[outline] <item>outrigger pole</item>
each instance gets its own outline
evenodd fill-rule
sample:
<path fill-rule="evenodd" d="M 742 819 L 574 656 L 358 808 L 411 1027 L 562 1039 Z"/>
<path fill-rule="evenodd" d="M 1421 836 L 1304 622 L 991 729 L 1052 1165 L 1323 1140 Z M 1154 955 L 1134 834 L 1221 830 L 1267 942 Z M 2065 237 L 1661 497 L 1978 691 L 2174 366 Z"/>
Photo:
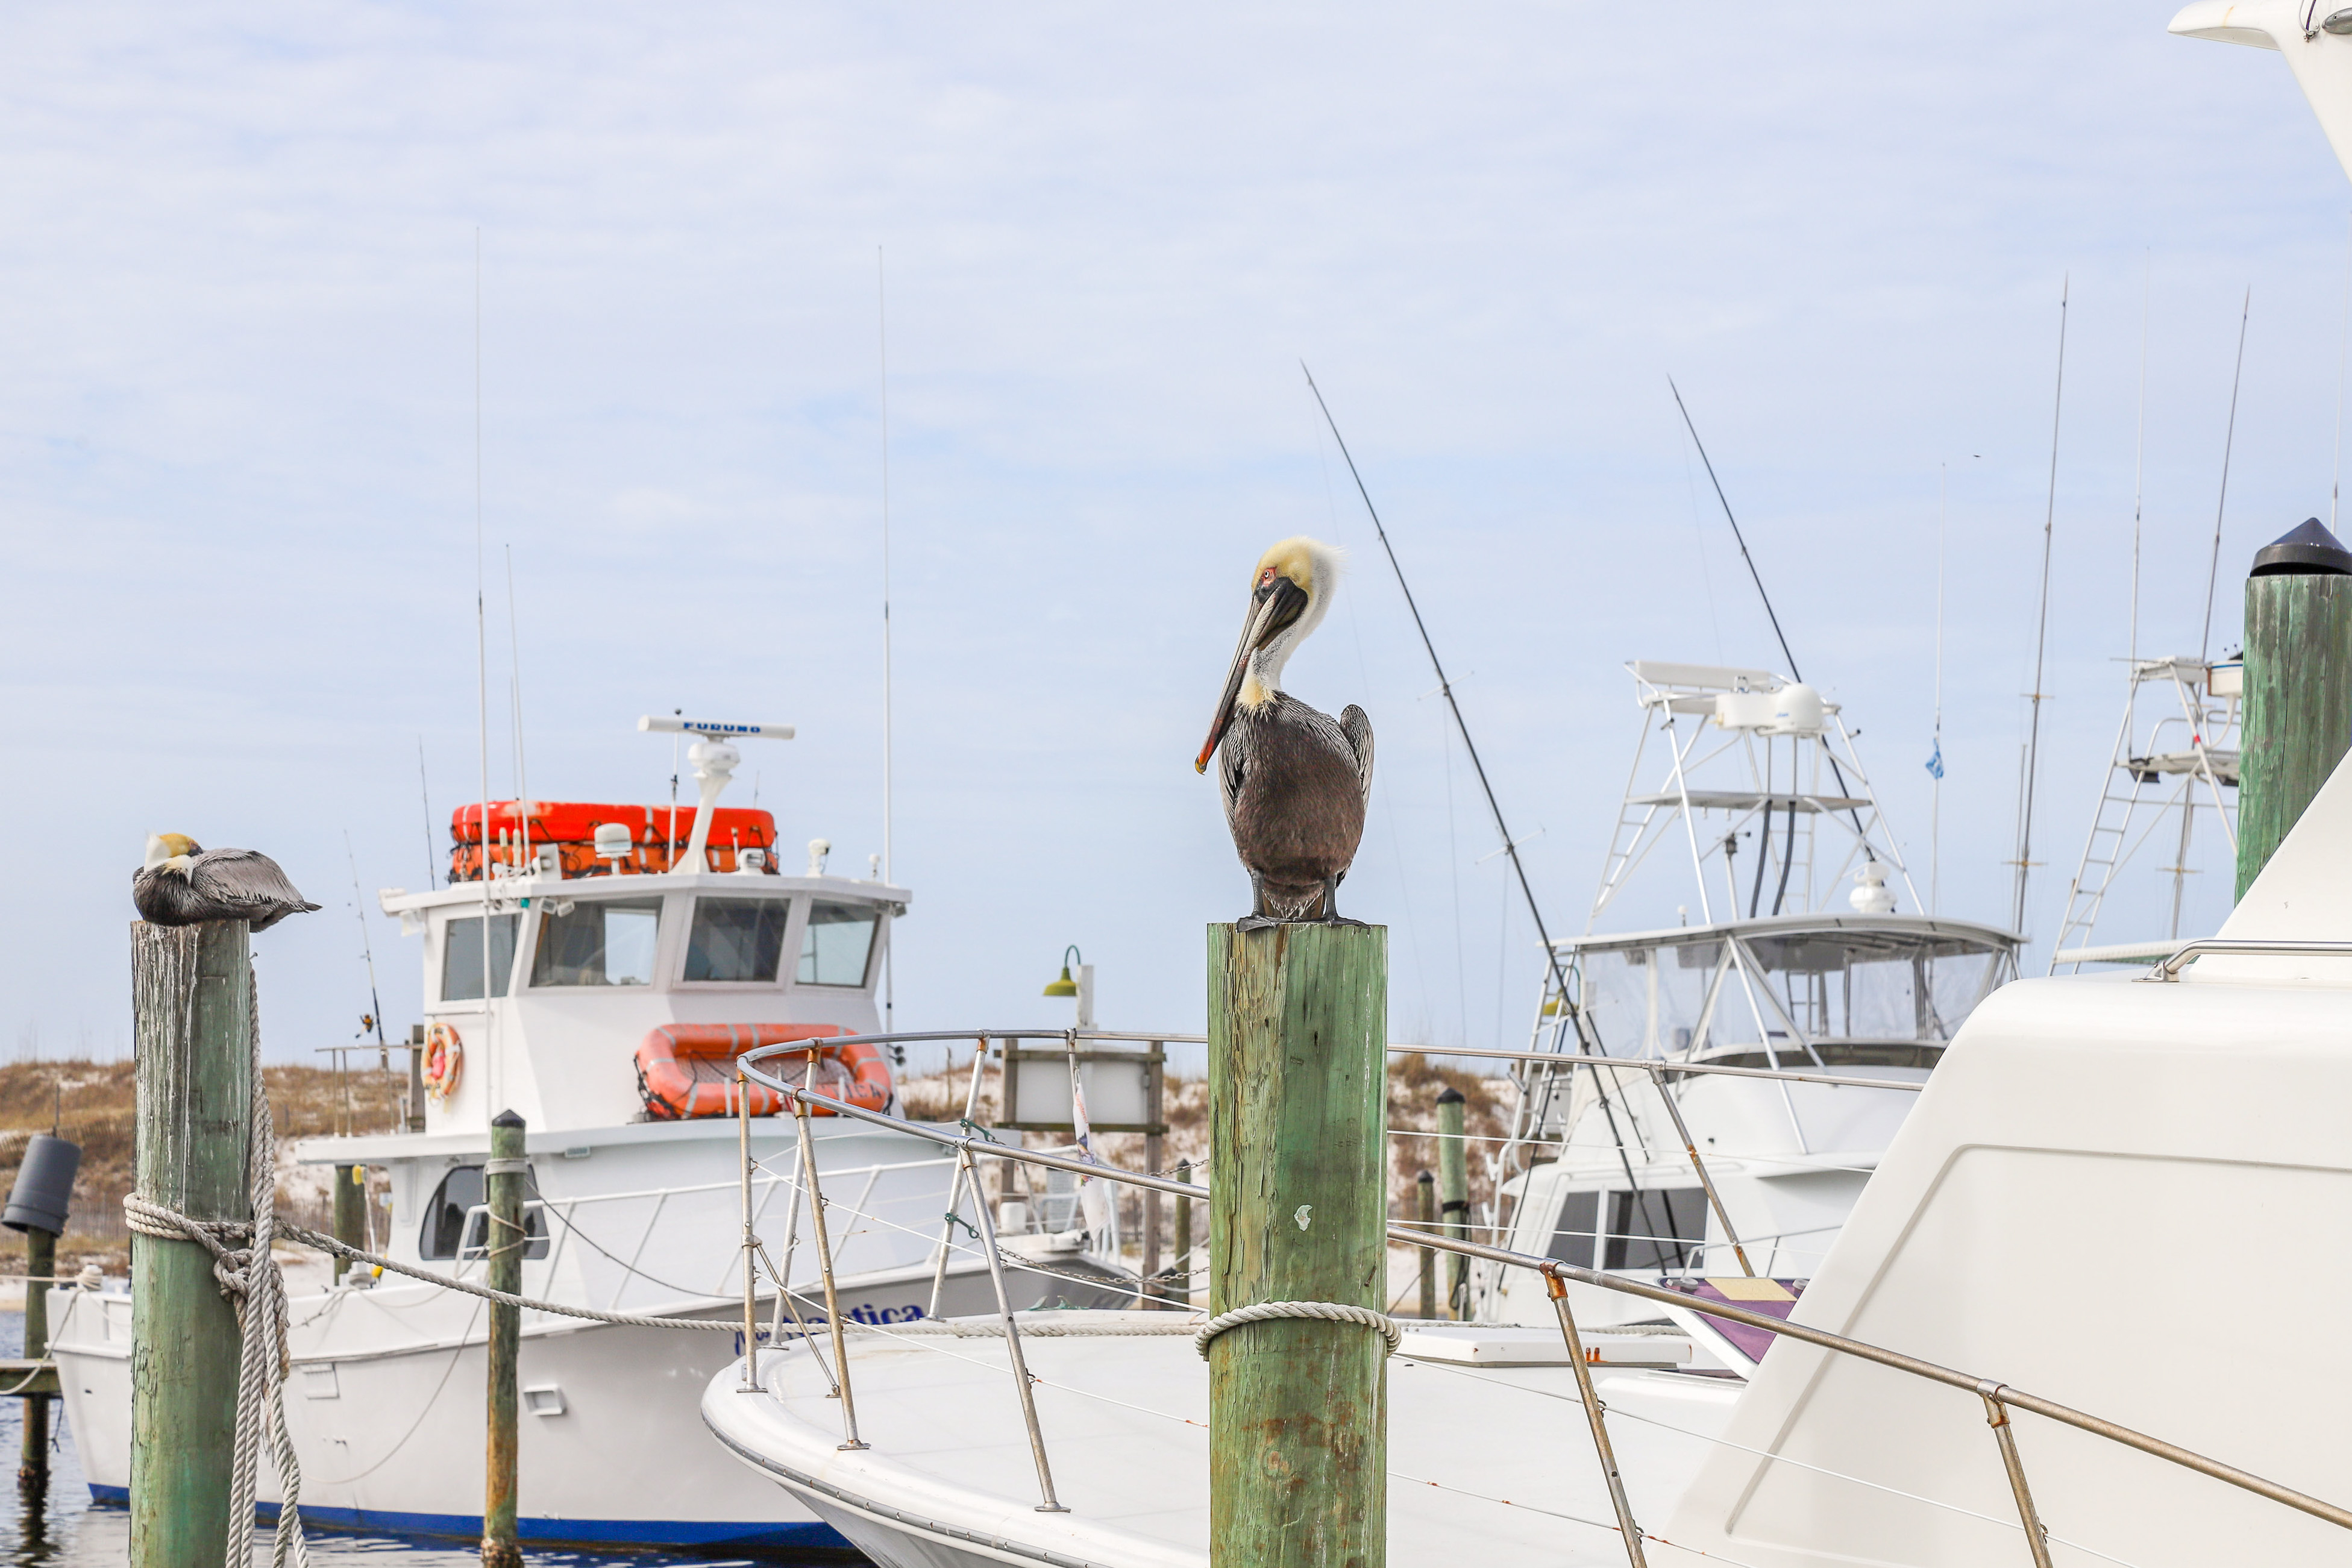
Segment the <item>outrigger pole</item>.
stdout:
<path fill-rule="evenodd" d="M 1486 798 L 1545 953 L 1556 995 L 1573 1025 L 1580 1056 L 1601 1057 L 1587 1036 L 1584 1015 L 1569 993 L 1563 969 L 1496 796 L 1475 745 L 1438 654 L 1368 490 L 1308 367 L 1302 359 L 1301 369 L 1360 495 L 1440 683 L 1440 687 Z M 1597 1070 L 1594 1083 L 1629 1186 L 1646 1223 L 1654 1224 L 1644 1191 L 1634 1174 L 1607 1089 L 1601 1087 Z"/>

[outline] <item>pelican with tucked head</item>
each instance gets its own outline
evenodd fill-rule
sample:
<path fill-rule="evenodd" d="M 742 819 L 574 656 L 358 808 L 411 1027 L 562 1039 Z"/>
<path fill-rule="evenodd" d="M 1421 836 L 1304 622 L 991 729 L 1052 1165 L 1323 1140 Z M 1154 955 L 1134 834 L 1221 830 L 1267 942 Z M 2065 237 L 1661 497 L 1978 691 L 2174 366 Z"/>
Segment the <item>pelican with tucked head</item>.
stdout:
<path fill-rule="evenodd" d="M 238 849 L 206 851 L 187 835 L 150 834 L 144 864 L 133 875 L 133 902 L 142 919 L 153 924 L 179 926 L 217 920 L 247 920 L 255 932 L 265 930 L 291 913 L 313 911 L 321 907 L 306 901 L 274 860 L 256 851 Z"/>
<path fill-rule="evenodd" d="M 1279 689 L 1287 659 L 1326 616 L 1343 565 L 1339 551 L 1311 539 L 1295 536 L 1266 550 L 1255 571 L 1244 630 L 1196 769 L 1204 773 L 1214 756 L 1229 827 L 1254 889 L 1253 910 L 1238 924 L 1244 930 L 1296 920 L 1337 921 L 1336 892 L 1360 843 L 1374 763 L 1370 721 L 1360 708 L 1349 704 L 1336 720 Z"/>

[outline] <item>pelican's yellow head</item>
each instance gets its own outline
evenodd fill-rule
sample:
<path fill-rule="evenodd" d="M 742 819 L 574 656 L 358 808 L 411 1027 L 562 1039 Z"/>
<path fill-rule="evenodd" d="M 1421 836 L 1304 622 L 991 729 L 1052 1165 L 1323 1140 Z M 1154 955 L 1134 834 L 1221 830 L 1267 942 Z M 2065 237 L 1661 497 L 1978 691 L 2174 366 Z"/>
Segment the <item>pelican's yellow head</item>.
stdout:
<path fill-rule="evenodd" d="M 202 852 L 201 846 L 189 836 L 174 833 L 149 835 L 143 868 L 150 869 L 166 866 L 184 872 L 191 858 Z"/>
<path fill-rule="evenodd" d="M 1206 742 L 1196 762 L 1196 770 L 1204 772 L 1237 708 L 1255 710 L 1274 700 L 1287 658 L 1325 616 L 1345 560 L 1339 549 L 1305 536 L 1294 536 L 1271 546 L 1260 558 L 1253 574 L 1249 611 L 1222 699 Z"/>

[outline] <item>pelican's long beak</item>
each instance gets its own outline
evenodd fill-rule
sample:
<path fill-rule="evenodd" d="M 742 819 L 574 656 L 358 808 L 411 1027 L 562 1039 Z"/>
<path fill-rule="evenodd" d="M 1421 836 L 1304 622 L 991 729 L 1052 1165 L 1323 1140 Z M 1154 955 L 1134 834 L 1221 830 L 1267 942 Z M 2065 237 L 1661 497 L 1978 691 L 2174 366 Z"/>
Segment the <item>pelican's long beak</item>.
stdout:
<path fill-rule="evenodd" d="M 1196 761 L 1196 772 L 1204 773 L 1231 721 L 1254 655 L 1304 614 L 1309 602 L 1307 593 L 1286 576 L 1275 573 L 1272 582 L 1254 594 L 1254 608 L 1244 626 L 1205 743 Z"/>

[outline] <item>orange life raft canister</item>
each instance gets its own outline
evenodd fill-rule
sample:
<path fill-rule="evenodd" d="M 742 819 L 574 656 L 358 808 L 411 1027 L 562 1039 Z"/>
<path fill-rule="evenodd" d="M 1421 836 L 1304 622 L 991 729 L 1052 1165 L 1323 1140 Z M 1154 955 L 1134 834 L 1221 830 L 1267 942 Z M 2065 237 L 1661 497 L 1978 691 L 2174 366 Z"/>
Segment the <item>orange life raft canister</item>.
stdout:
<path fill-rule="evenodd" d="M 757 1047 L 826 1039 L 813 1070 L 804 1056 L 772 1058 L 770 1074 L 866 1110 L 885 1111 L 893 1098 L 893 1080 L 881 1047 L 846 1034 L 839 1026 L 814 1024 L 672 1024 L 654 1027 L 642 1040 L 635 1058 L 641 1098 L 649 1120 L 662 1121 L 736 1115 L 735 1062 L 738 1056 Z M 749 1111 L 759 1117 L 788 1110 L 782 1095 L 760 1084 L 748 1084 Z M 831 1115 L 830 1110 L 812 1106 L 812 1114 Z"/>

